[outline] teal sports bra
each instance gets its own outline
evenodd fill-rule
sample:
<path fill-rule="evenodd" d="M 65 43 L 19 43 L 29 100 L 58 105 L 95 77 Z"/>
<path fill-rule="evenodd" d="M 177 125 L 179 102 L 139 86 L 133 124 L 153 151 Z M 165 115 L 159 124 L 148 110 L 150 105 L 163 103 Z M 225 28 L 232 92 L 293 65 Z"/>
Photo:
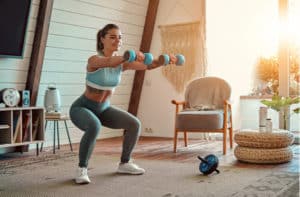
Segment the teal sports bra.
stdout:
<path fill-rule="evenodd" d="M 113 90 L 120 82 L 121 81 L 122 65 L 118 65 L 117 67 L 108 67 L 100 68 L 95 71 L 91 72 L 87 72 L 86 77 L 86 85 L 87 85 L 93 88 L 101 90 Z M 102 56 L 104 55 L 100 53 L 101 57 Z"/>

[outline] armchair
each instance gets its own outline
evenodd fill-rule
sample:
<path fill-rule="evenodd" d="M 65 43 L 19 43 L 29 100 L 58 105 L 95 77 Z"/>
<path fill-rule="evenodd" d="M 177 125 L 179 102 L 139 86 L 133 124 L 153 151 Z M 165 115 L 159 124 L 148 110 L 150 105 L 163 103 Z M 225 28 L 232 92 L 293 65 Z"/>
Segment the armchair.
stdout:
<path fill-rule="evenodd" d="M 174 153 L 177 152 L 177 144 L 178 132 L 184 132 L 184 144 L 187 148 L 187 132 L 206 132 L 223 133 L 223 154 L 226 155 L 226 144 L 227 130 L 229 130 L 230 147 L 231 149 L 233 145 L 232 136 L 233 138 L 232 121 L 232 115 L 231 104 L 229 101 L 231 93 L 231 88 L 229 84 L 224 80 L 220 78 L 216 77 L 201 77 L 203 78 L 198 78 L 189 83 L 185 91 L 185 101 L 180 101 L 172 100 L 171 103 L 175 105 L 175 118 L 174 141 Z"/>

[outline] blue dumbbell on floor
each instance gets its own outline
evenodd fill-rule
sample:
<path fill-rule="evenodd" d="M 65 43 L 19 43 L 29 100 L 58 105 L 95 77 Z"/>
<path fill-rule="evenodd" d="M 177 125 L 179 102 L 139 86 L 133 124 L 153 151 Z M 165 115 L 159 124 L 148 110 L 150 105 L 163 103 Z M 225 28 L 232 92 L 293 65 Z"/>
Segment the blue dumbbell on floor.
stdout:
<path fill-rule="evenodd" d="M 136 60 L 136 52 L 133 50 L 129 50 L 125 51 L 125 52 L 123 56 L 125 60 L 126 59 L 128 62 L 132 62 Z M 153 55 L 150 53 L 144 53 L 145 59 L 144 58 L 144 63 L 145 65 L 149 65 L 152 64 L 153 60 Z"/>
<path fill-rule="evenodd" d="M 164 55 L 160 55 L 159 58 L 159 63 L 165 65 L 171 64 L 170 63 L 170 58 L 168 54 L 162 54 Z M 183 65 L 185 62 L 185 58 L 182 54 L 178 54 L 174 56 L 176 57 L 176 59 L 175 64 L 178 65 Z"/>

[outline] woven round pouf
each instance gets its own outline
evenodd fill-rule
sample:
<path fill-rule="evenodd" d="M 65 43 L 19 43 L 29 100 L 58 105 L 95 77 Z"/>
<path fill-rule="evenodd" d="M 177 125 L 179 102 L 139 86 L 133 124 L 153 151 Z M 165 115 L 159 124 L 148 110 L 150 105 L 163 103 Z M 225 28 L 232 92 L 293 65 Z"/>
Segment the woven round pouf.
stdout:
<path fill-rule="evenodd" d="M 262 164 L 276 164 L 288 162 L 292 159 L 293 155 L 292 149 L 290 147 L 280 148 L 269 149 L 259 148 L 252 148 L 240 146 L 236 146 L 234 153 L 235 157 L 240 161 L 251 163 Z"/>
<path fill-rule="evenodd" d="M 283 148 L 288 146 L 292 144 L 294 139 L 294 137 L 292 133 L 288 131 L 284 130 L 278 130 L 273 132 L 268 132 L 248 131 L 243 131 L 239 132 L 234 135 L 234 139 L 237 144 L 244 147 L 261 148 Z"/>

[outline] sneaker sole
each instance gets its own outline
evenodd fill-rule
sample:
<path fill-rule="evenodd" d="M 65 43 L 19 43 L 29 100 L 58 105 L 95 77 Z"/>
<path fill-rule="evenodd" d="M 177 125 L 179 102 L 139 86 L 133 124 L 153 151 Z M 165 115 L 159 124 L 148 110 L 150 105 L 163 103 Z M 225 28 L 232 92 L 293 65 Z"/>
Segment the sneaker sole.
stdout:
<path fill-rule="evenodd" d="M 122 174 L 126 174 L 137 175 L 141 175 L 145 173 L 146 172 L 131 172 L 118 170 L 117 173 Z"/>
<path fill-rule="evenodd" d="M 81 180 L 75 179 L 75 183 L 78 184 L 88 184 L 92 181 L 88 180 Z"/>

